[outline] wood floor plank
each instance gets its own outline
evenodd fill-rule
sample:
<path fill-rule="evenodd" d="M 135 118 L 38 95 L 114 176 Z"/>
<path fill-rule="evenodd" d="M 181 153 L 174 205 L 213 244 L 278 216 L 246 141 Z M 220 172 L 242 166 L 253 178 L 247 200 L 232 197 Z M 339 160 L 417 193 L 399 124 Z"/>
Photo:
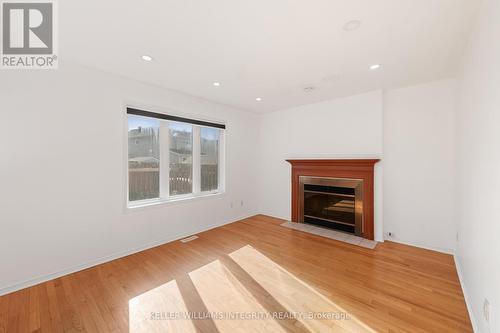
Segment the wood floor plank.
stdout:
<path fill-rule="evenodd" d="M 163 332 L 231 333 L 240 331 L 271 332 L 473 332 L 453 259 L 450 255 L 390 242 L 381 243 L 373 250 L 363 248 L 279 226 L 284 221 L 263 215 L 258 215 L 198 234 L 199 238 L 188 243 L 172 242 L 0 297 L 0 333 L 35 332 Z M 297 317 L 298 313 L 347 313 L 348 320 Z M 168 313 L 189 315 L 191 319 L 164 319 Z M 241 313 L 265 315 L 261 320 L 242 319 Z M 230 312 L 240 314 L 238 318 L 227 319 Z M 276 318 L 277 313 L 285 316 L 280 319 Z M 196 314 L 202 318 L 192 318 Z"/>
<path fill-rule="evenodd" d="M 9 298 L 7 297 L 0 297 L 0 333 L 6 333 L 7 331 L 8 318 Z"/>

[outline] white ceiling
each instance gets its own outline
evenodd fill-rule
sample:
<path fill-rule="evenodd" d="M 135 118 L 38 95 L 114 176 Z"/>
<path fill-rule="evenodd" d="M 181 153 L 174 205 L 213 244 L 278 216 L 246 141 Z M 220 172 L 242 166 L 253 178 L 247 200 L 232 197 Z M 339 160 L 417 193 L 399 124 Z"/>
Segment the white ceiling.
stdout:
<path fill-rule="evenodd" d="M 107 71 L 240 108 L 261 113 L 382 88 L 401 86 L 437 79 L 454 75 L 481 0 L 198 0 L 65 0 L 59 2 L 60 42 L 59 52 L 62 58 Z M 355 19 L 363 21 L 360 29 L 350 32 L 343 31 L 344 23 Z M 369 71 L 368 66 L 380 62 L 384 67 L 377 71 Z M 145 54 L 153 56 L 155 61 L 147 63 L 140 58 Z M 303 88 L 311 85 L 317 88 L 306 94 Z M 214 80 L 222 83 L 220 87 L 213 87 Z M 262 97 L 262 102 L 256 102 L 255 97 Z"/>

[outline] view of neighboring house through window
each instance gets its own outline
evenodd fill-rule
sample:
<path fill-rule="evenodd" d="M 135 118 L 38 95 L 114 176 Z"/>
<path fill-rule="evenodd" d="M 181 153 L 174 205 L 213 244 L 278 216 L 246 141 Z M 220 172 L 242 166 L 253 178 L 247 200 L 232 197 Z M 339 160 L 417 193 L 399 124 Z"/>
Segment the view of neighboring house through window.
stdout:
<path fill-rule="evenodd" d="M 192 193 L 193 171 L 193 125 L 177 122 L 169 122 L 169 168 L 169 192 L 171 196 Z"/>
<path fill-rule="evenodd" d="M 129 186 L 129 200 L 132 201 L 159 198 L 159 130 L 160 122 L 156 119 L 141 117 L 130 115 L 128 123 L 128 148 Z"/>
<path fill-rule="evenodd" d="M 216 190 L 218 185 L 219 153 L 219 129 L 213 128 L 203 127 L 200 134 L 201 142 L 201 191 L 211 191 Z"/>
<path fill-rule="evenodd" d="M 193 197 L 221 191 L 221 139 L 225 129 L 224 125 L 148 112 L 134 109 L 128 109 L 128 201 L 136 205 L 142 202 L 161 201 L 183 197 Z"/>

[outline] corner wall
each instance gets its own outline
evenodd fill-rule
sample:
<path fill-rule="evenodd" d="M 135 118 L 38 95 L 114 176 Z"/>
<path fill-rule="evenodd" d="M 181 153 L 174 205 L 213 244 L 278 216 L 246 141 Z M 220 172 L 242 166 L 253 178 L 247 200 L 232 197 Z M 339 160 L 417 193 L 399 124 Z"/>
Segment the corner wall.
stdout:
<path fill-rule="evenodd" d="M 500 47 L 499 39 L 500 33 L 500 0 L 485 0 L 475 31 L 463 62 L 462 72 L 459 78 L 459 125 L 458 130 L 459 148 L 459 239 L 457 255 L 462 274 L 465 289 L 479 332 L 500 332 L 500 240 L 500 220 L 498 212 L 500 205 Z M 490 304 L 490 319 L 488 323 L 483 314 L 483 305 L 486 298 Z"/>
<path fill-rule="evenodd" d="M 384 96 L 384 230 L 388 239 L 453 254 L 456 244 L 456 176 L 456 82 L 453 78 L 409 87 L 387 90 Z M 392 233 L 392 237 L 387 236 L 388 231 Z"/>
<path fill-rule="evenodd" d="M 456 113 L 456 82 L 453 78 L 385 91 L 377 91 L 298 107 L 266 114 L 261 117 L 260 140 L 261 153 L 260 162 L 260 209 L 262 213 L 290 220 L 290 165 L 284 160 L 292 158 L 380 158 L 381 162 L 376 165 L 375 202 L 375 239 L 380 240 L 386 239 L 450 253 L 454 251 L 456 243 L 456 149 L 455 141 Z M 393 233 L 392 238 L 385 235 L 389 231 Z"/>

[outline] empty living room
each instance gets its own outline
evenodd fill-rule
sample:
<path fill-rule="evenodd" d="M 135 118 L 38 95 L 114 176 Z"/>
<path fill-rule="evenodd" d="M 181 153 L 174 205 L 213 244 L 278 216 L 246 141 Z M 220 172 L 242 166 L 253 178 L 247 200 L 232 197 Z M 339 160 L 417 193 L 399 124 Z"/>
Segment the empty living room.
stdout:
<path fill-rule="evenodd" d="M 500 333 L 500 88 L 500 0 L 214 0 L 210 1 L 52 0 L 0 0 L 0 333 L 129 333 L 233 333 L 237 332 L 308 333 L 392 333 L 457 332 Z"/>

